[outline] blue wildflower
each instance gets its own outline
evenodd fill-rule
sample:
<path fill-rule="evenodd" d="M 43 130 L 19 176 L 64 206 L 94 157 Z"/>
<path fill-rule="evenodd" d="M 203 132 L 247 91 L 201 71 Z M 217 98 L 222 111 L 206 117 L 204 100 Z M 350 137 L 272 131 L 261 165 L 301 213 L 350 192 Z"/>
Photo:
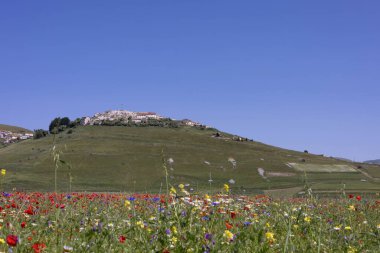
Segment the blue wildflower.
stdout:
<path fill-rule="evenodd" d="M 251 222 L 246 221 L 245 223 L 244 221 L 244 226 L 248 226 L 251 225 Z"/>

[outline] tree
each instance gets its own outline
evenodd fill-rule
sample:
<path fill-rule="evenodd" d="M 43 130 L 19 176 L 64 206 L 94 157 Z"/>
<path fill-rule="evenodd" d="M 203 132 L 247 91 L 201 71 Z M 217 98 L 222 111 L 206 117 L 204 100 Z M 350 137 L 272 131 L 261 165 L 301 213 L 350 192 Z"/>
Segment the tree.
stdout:
<path fill-rule="evenodd" d="M 49 127 L 49 132 L 52 133 L 58 133 L 58 128 L 60 124 L 61 119 L 62 118 L 58 117 L 54 119 L 53 119 L 50 124 Z"/>
<path fill-rule="evenodd" d="M 64 117 L 60 119 L 59 125 L 62 126 L 69 126 L 70 124 L 70 119 L 68 117 Z"/>
<path fill-rule="evenodd" d="M 81 118 L 79 118 L 75 119 L 75 120 L 70 122 L 69 127 L 71 128 L 75 128 L 75 127 L 80 125 L 81 121 Z"/>
<path fill-rule="evenodd" d="M 48 131 L 41 129 L 38 129 L 34 130 L 34 133 L 33 138 L 35 139 L 39 139 L 44 137 L 48 135 Z"/>
<path fill-rule="evenodd" d="M 77 119 L 75 122 L 71 122 L 69 118 L 68 117 L 64 117 L 62 118 L 58 117 L 54 119 L 53 119 L 50 124 L 49 127 L 49 132 L 52 134 L 56 134 L 65 130 L 66 128 L 71 127 L 72 127 L 72 125 L 77 123 Z"/>

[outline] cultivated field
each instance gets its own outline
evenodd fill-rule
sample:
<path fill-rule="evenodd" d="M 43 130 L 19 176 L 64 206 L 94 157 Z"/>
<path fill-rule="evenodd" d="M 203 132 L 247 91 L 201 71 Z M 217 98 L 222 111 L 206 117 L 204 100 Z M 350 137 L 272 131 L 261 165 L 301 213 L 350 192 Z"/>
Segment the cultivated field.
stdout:
<path fill-rule="evenodd" d="M 317 155 L 283 149 L 253 141 L 233 141 L 233 136 L 222 132 L 220 138 L 213 137 L 216 130 L 202 130 L 189 127 L 173 128 L 151 127 L 87 126 L 74 128 L 72 133 L 67 131 L 40 139 L 23 141 L 0 149 L 0 167 L 8 169 L 8 174 L 4 181 L 6 190 L 16 189 L 25 191 L 54 191 L 54 175 L 53 146 L 65 163 L 59 164 L 58 172 L 58 190 L 69 192 L 69 185 L 73 191 L 132 192 L 158 193 L 165 181 L 161 161 L 171 159 L 170 168 L 170 180 L 177 184 L 184 182 L 191 183 L 194 192 L 208 190 L 217 193 L 221 184 L 233 180 L 232 189 L 243 194 L 262 194 L 265 190 L 285 189 L 304 186 L 306 181 L 310 186 L 319 185 L 319 190 L 334 190 L 345 185 L 346 189 L 360 193 L 360 190 L 380 191 L 380 184 L 376 178 L 379 174 L 379 166 L 364 164 L 357 164 Z M 293 168 L 289 163 L 312 169 L 306 171 Z M 260 176 L 259 169 L 263 170 Z M 355 169 L 360 165 L 360 170 Z"/>
<path fill-rule="evenodd" d="M 311 172 L 322 173 L 320 172 L 327 173 L 333 173 L 338 172 L 347 173 L 360 173 L 355 169 L 354 169 L 352 165 L 332 164 L 327 164 L 329 165 L 323 164 L 306 164 L 294 163 L 290 163 L 288 164 L 296 170 L 302 172 Z"/>

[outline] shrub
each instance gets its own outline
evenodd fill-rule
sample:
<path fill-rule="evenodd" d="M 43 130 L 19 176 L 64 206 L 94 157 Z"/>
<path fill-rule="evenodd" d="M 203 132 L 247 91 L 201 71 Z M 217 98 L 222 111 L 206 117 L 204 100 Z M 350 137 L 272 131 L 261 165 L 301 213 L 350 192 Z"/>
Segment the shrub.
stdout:
<path fill-rule="evenodd" d="M 48 135 L 48 131 L 41 129 L 38 129 L 34 130 L 34 133 L 33 138 L 35 139 L 39 139 L 44 137 Z"/>

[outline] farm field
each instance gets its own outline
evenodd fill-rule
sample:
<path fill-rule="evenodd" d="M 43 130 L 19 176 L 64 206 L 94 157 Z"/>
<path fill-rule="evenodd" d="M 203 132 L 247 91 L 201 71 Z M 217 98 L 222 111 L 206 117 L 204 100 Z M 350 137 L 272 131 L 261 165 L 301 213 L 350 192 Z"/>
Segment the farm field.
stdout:
<path fill-rule="evenodd" d="M 380 166 L 348 162 L 318 155 L 279 148 L 254 141 L 234 141 L 233 135 L 221 132 L 221 138 L 213 137 L 217 130 L 213 129 L 201 130 L 189 127 L 173 128 L 150 127 L 94 126 L 85 126 L 63 132 L 55 136 L 51 135 L 40 139 L 23 141 L 0 149 L 0 168 L 7 168 L 7 176 L 4 180 L 4 189 L 9 191 L 15 188 L 21 191 L 54 191 L 54 174 L 53 147 L 65 163 L 60 164 L 56 174 L 60 179 L 57 186 L 60 191 L 66 192 L 73 191 L 132 192 L 159 193 L 165 180 L 162 168 L 163 158 L 167 162 L 170 158 L 170 180 L 176 184 L 186 182 L 191 184 L 194 191 L 211 191 L 217 193 L 221 185 L 232 180 L 231 189 L 242 194 L 261 194 L 268 190 L 291 189 L 304 186 L 306 180 L 310 187 L 323 191 L 344 187 L 350 191 L 370 190 L 375 193 L 380 191 L 379 174 Z"/>
<path fill-rule="evenodd" d="M 145 194 L 73 193 L 45 193 L 37 192 L 29 193 L 15 192 L 3 193 L 0 199 L 1 219 L 0 252 L 166 252 L 344 252 L 380 252 L 380 197 L 368 199 L 359 195 L 346 194 L 336 199 L 317 199 L 313 197 L 274 200 L 264 195 L 246 196 L 233 194 L 228 185 L 221 189 L 221 194 L 210 196 L 206 194 L 189 195 L 188 186 L 180 185 L 170 188 L 170 194 Z"/>

